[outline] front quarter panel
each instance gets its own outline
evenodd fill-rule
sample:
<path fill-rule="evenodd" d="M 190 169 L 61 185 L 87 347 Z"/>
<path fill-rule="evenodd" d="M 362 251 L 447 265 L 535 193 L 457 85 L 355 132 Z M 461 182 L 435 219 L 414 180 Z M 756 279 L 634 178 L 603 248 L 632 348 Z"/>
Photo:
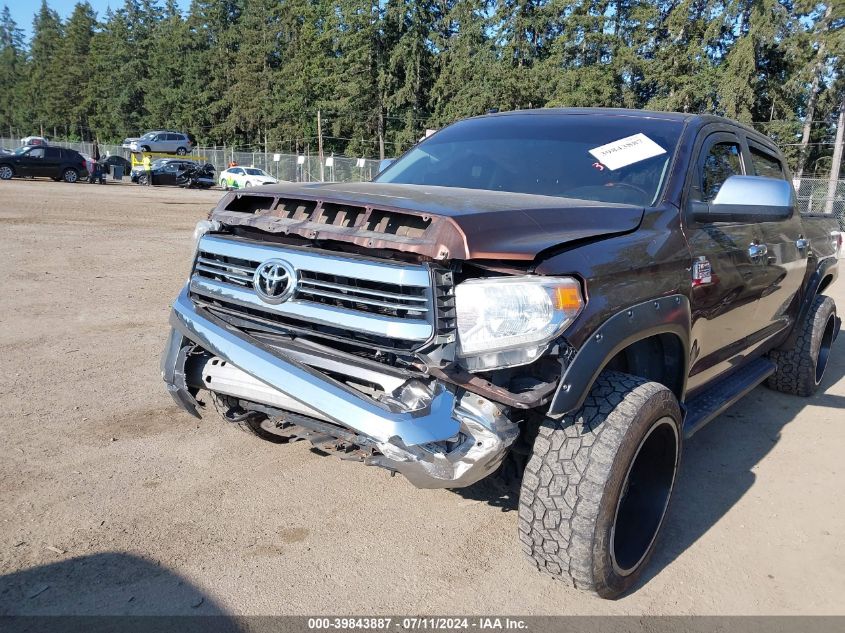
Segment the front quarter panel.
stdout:
<path fill-rule="evenodd" d="M 647 211 L 640 228 L 634 232 L 578 246 L 560 253 L 538 264 L 534 272 L 545 275 L 574 275 L 584 280 L 587 303 L 584 310 L 563 335 L 579 353 L 567 369 L 551 407 L 550 414 L 558 415 L 579 407 L 595 379 L 607 363 L 620 351 L 635 341 L 659 334 L 672 334 L 679 337 L 686 355 L 689 349 L 691 272 L 691 259 L 686 242 L 680 229 L 678 211 L 670 204 Z M 683 373 L 676 382 L 685 386 L 687 370 L 685 357 Z"/>

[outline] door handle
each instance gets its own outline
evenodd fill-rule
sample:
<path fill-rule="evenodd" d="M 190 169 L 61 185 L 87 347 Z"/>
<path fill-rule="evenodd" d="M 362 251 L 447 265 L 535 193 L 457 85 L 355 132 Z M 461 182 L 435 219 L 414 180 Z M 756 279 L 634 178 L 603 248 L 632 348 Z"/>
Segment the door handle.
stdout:
<path fill-rule="evenodd" d="M 767 245 L 761 244 L 751 243 L 748 248 L 748 252 L 749 256 L 753 259 L 758 259 L 764 257 L 768 252 Z"/>
<path fill-rule="evenodd" d="M 802 236 L 801 236 L 796 240 L 795 244 L 798 250 L 804 250 L 808 248 L 810 244 L 810 241 Z"/>

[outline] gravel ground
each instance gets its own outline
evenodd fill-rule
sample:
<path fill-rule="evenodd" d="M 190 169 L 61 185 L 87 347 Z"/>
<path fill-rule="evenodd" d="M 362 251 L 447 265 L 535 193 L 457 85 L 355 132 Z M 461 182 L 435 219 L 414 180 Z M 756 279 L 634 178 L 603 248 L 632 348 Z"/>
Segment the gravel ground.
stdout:
<path fill-rule="evenodd" d="M 805 400 L 759 388 L 688 443 L 675 504 L 643 586 L 615 603 L 592 598 L 534 572 L 519 551 L 514 497 L 485 483 L 463 492 L 418 490 L 388 472 L 314 454 L 304 442 L 282 447 L 263 442 L 211 417 L 199 422 L 175 407 L 160 381 L 157 362 L 167 333 L 168 304 L 188 275 L 191 228 L 217 200 L 221 193 L 29 181 L 0 182 L 0 265 L 5 274 L 0 295 L 0 614 L 197 614 L 428 613 L 451 614 L 843 614 L 845 498 L 842 494 L 845 445 L 845 359 L 838 341 L 821 394 Z M 845 307 L 842 282 L 831 293 Z"/>

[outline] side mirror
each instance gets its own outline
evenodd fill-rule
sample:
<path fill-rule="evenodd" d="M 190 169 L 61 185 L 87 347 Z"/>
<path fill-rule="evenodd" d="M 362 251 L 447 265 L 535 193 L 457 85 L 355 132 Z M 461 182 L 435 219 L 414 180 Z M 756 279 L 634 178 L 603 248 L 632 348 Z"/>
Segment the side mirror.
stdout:
<path fill-rule="evenodd" d="M 391 158 L 387 158 L 389 159 L 382 159 L 379 164 L 379 173 L 383 172 L 386 169 L 394 162 L 395 162 L 395 159 Z"/>
<path fill-rule="evenodd" d="M 785 180 L 755 176 L 741 176 L 735 175 L 728 178 L 722 185 L 713 201 L 709 203 L 693 202 L 691 210 L 693 219 L 699 223 L 722 222 L 756 222 L 781 220 L 791 217 L 795 204 L 795 195 L 791 184 Z"/>

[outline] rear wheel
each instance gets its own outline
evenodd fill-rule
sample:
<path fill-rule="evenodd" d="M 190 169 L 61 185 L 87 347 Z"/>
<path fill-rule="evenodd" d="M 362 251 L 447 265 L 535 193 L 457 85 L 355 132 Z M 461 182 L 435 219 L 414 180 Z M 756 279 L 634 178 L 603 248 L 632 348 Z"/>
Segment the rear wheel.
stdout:
<path fill-rule="evenodd" d="M 836 329 L 836 307 L 833 298 L 821 295 L 817 295 L 803 323 L 797 324 L 798 331 L 794 342 L 790 347 L 772 351 L 769 356 L 777 366 L 776 372 L 768 379 L 767 385 L 774 390 L 806 397 L 816 392 L 822 380 L 828 363 L 830 351 Z"/>
<path fill-rule="evenodd" d="M 182 147 L 180 147 L 176 150 L 176 154 L 180 156 L 183 156 L 187 154 L 187 152 L 186 148 Z"/>
<path fill-rule="evenodd" d="M 63 180 L 68 183 L 75 183 L 78 181 L 79 175 L 75 169 L 69 168 L 64 170 L 62 177 Z"/>
<path fill-rule="evenodd" d="M 14 171 L 11 166 L 6 165 L 2 165 L 0 168 L 0 180 L 7 180 L 11 179 L 14 175 Z"/>
<path fill-rule="evenodd" d="M 539 430 L 522 482 L 519 506 L 519 535 L 524 550 L 538 568 L 579 588 L 606 598 L 617 597 L 636 583 L 652 554 L 657 536 L 665 518 L 678 470 L 682 446 L 681 412 L 674 394 L 663 385 L 619 372 L 604 372 L 597 380 L 581 409 L 559 420 L 547 419 Z"/>

